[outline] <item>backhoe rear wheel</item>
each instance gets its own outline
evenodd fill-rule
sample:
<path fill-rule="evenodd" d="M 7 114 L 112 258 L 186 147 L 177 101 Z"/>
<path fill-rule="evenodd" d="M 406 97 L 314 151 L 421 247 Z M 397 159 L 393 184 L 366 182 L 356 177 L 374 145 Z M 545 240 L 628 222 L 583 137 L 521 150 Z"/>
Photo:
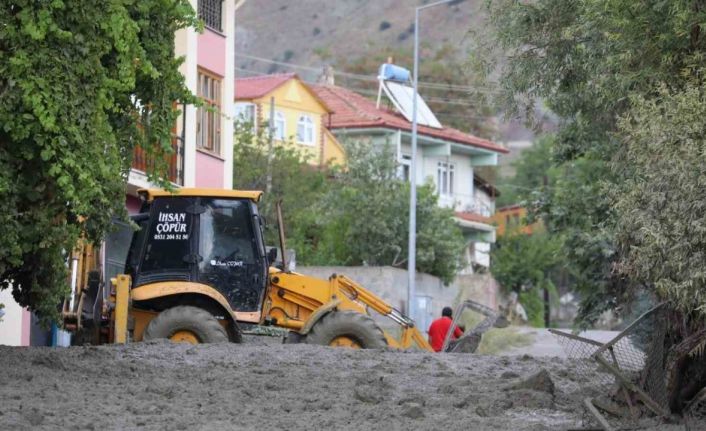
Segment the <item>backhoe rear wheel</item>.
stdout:
<path fill-rule="evenodd" d="M 383 332 L 371 317 L 364 314 L 351 311 L 335 311 L 328 314 L 318 321 L 309 332 L 306 338 L 307 344 L 315 344 L 338 347 L 343 347 L 369 349 L 385 348 L 387 343 Z"/>
<path fill-rule="evenodd" d="M 176 342 L 184 342 L 193 344 L 229 342 L 228 336 L 225 329 L 211 313 L 198 307 L 188 306 L 177 306 L 163 311 L 149 323 L 143 335 L 143 340 L 166 338 Z"/>

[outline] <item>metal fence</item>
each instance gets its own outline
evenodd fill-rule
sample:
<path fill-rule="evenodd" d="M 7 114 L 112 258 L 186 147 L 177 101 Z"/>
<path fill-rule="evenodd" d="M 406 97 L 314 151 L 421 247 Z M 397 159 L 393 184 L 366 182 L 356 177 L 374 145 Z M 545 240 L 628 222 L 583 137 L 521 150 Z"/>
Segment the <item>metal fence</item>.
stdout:
<path fill-rule="evenodd" d="M 627 429 L 642 425 L 645 420 L 658 420 L 669 415 L 664 347 L 666 328 L 666 321 L 664 314 L 664 307 L 660 305 L 646 312 L 608 343 L 603 343 L 561 331 L 551 330 L 557 337 L 563 349 L 570 358 L 578 359 L 576 371 L 577 374 L 596 383 L 599 390 L 597 395 L 586 400 L 586 422 L 600 426 L 604 429 Z M 596 376 L 595 371 L 597 366 L 602 372 Z"/>
<path fill-rule="evenodd" d="M 684 415 L 685 423 L 687 431 L 697 431 L 706 430 L 706 388 L 703 388 L 686 409 Z"/>

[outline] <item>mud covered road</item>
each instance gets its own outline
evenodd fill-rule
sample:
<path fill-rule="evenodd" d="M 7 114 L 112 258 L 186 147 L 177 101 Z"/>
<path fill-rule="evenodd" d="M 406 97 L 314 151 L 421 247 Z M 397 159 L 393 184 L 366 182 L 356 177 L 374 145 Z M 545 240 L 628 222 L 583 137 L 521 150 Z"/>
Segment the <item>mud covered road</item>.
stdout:
<path fill-rule="evenodd" d="M 589 395 L 591 381 L 579 381 L 571 371 L 575 364 L 568 359 L 521 356 L 511 357 L 383 351 L 360 351 L 303 345 L 265 345 L 254 339 L 244 344 L 207 345 L 195 346 L 165 342 L 138 343 L 125 346 L 74 347 L 65 349 L 0 347 L 0 429 L 77 429 L 110 430 L 137 429 L 163 430 L 186 429 L 303 429 L 405 430 L 410 429 L 463 430 L 536 430 L 572 428 L 580 424 L 582 398 Z M 522 383 L 537 372 L 540 378 L 529 384 Z"/>

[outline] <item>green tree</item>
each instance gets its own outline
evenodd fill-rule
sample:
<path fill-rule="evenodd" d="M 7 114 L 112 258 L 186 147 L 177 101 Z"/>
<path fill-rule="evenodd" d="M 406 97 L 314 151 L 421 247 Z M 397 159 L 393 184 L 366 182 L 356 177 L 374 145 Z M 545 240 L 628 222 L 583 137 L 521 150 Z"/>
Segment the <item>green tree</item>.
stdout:
<path fill-rule="evenodd" d="M 688 157 L 702 157 L 704 60 L 706 53 L 706 4 L 700 0 L 641 2 L 626 0 L 595 0 L 585 1 L 539 0 L 531 2 L 496 0 L 488 3 L 492 29 L 474 54 L 479 71 L 491 72 L 493 47 L 501 47 L 508 55 L 499 68 L 506 103 L 521 111 L 540 98 L 563 119 L 554 148 L 555 162 L 563 171 L 553 190 L 544 196 L 542 211 L 548 228 L 565 236 L 565 253 L 573 267 L 578 286 L 584 294 L 580 319 L 588 323 L 604 310 L 629 303 L 637 286 L 650 296 L 670 302 L 670 356 L 666 366 L 677 374 L 670 389 L 671 407 L 677 412 L 693 392 L 704 386 L 703 347 L 706 343 L 702 298 L 703 272 L 699 266 L 701 203 L 697 194 L 705 176 L 698 162 L 689 165 Z"/>
<path fill-rule="evenodd" d="M 679 89 L 700 73 L 706 45 L 702 23 L 706 21 L 706 9 L 701 1 L 641 2 L 626 0 L 597 0 L 585 1 L 539 0 L 531 2 L 508 0 L 488 1 L 490 30 L 477 33 L 479 44 L 473 54 L 476 70 L 488 77 L 497 71 L 503 96 L 500 101 L 514 113 L 532 112 L 531 106 L 539 99 L 563 119 L 552 151 L 554 163 L 561 169 L 561 176 L 554 188 L 541 198 L 542 213 L 549 230 L 561 232 L 565 239 L 565 251 L 574 267 L 577 284 L 584 294 L 582 317 L 586 322 L 596 318 L 600 312 L 616 305 L 626 287 L 625 280 L 612 271 L 617 259 L 616 222 L 612 192 L 623 181 L 624 169 L 610 169 L 620 147 L 621 138 L 616 119 L 631 109 L 633 95 L 654 96 L 661 82 Z"/>
<path fill-rule="evenodd" d="M 3 203 L 0 214 L 0 288 L 12 288 L 15 299 L 46 319 L 56 317 L 58 305 L 67 293 L 66 257 L 81 237 L 98 241 L 108 229 L 112 215 L 124 213 L 124 188 L 133 148 L 141 145 L 157 163 L 151 178 L 157 181 L 166 171 L 165 155 L 171 152 L 171 130 L 178 114 L 174 107 L 174 101 L 193 101 L 177 68 L 182 61 L 174 56 L 174 32 L 178 29 L 199 24 L 187 0 L 109 0 L 98 2 L 13 0 L 0 6 L 0 191 Z"/>
<path fill-rule="evenodd" d="M 327 192 L 330 184 L 327 178 L 332 172 L 334 168 L 330 166 L 316 167 L 310 165 L 308 154 L 298 150 L 293 142 L 288 142 L 284 144 L 274 143 L 269 154 L 269 139 L 264 127 L 254 131 L 252 124 L 236 122 L 235 128 L 234 163 L 234 188 L 238 189 L 267 190 L 267 173 L 271 171 L 271 190 L 264 194 L 259 209 L 271 225 L 266 231 L 266 241 L 269 246 L 279 244 L 279 238 L 274 224 L 276 220 L 276 202 L 282 201 L 284 223 L 286 227 L 287 247 L 295 249 L 297 261 L 302 264 L 310 263 L 317 256 L 311 256 L 318 248 L 321 235 L 322 223 L 320 215 L 323 197 Z"/>
<path fill-rule="evenodd" d="M 677 412 L 706 385 L 706 362 L 703 357 L 706 347 L 706 280 L 703 256 L 706 244 L 706 199 L 703 194 L 706 177 L 703 156 L 706 152 L 706 93 L 703 81 L 695 80 L 693 84 L 677 89 L 662 86 L 655 97 L 634 96 L 631 100 L 632 110 L 621 118 L 619 129 L 625 144 L 615 161 L 616 168 L 623 172 L 624 181 L 615 192 L 615 212 L 617 220 L 617 274 L 627 280 L 627 288 L 620 292 L 628 299 L 651 297 L 668 301 L 673 310 L 670 335 L 675 345 L 671 349 L 670 378 L 670 406 Z"/>
<path fill-rule="evenodd" d="M 531 235 L 527 235 L 520 232 L 511 232 L 499 238 L 491 254 L 491 272 L 506 293 L 514 291 L 519 295 L 519 300 L 527 312 L 529 322 L 534 326 L 540 327 L 544 325 L 544 305 L 539 295 L 546 289 L 555 297 L 557 290 L 552 278 L 556 271 L 561 269 L 564 262 L 562 256 L 562 238 L 539 229 Z"/>
<path fill-rule="evenodd" d="M 631 167 L 616 194 L 616 212 L 619 222 L 617 227 L 619 270 L 630 282 L 632 288 L 651 286 L 658 298 L 670 300 L 675 307 L 687 315 L 692 314 L 702 321 L 706 316 L 706 275 L 703 256 L 706 245 L 706 198 L 703 192 L 706 181 L 706 167 L 703 162 L 703 156 L 706 152 L 706 95 L 703 84 L 696 83 L 681 90 L 674 91 L 662 86 L 658 98 L 635 97 L 632 101 L 633 109 L 621 119 L 620 128 L 625 137 L 625 147 L 615 164 Z"/>
<path fill-rule="evenodd" d="M 537 198 L 536 194 L 543 190 L 545 178 L 549 187 L 553 186 L 557 175 L 557 171 L 552 162 L 552 152 L 555 139 L 553 135 L 544 135 L 535 142 L 532 147 L 522 152 L 520 156 L 512 165 L 515 169 L 515 176 L 499 179 L 497 186 L 501 193 L 497 200 L 496 205 L 500 207 L 513 204 L 530 203 Z"/>
<path fill-rule="evenodd" d="M 370 142 L 345 142 L 347 164 L 345 168 L 326 166 L 316 168 L 308 164 L 307 154 L 297 150 L 294 144 L 274 145 L 270 165 L 272 174 L 271 193 L 264 195 L 261 207 L 268 218 L 274 220 L 274 203 L 282 198 L 288 246 L 295 249 L 298 263 L 304 265 L 386 265 L 405 267 L 407 260 L 409 184 L 397 178 L 397 165 L 391 145 L 375 146 Z M 428 184 L 418 188 L 417 239 L 417 270 L 437 276 L 447 283 L 451 282 L 460 268 L 463 249 L 465 242 L 462 234 L 452 218 L 453 212 L 449 209 L 440 208 L 433 186 Z M 267 184 L 268 160 L 268 141 L 265 132 L 253 132 L 251 125 L 236 125 L 236 147 L 234 153 L 234 183 L 237 188 L 265 189 Z M 277 231 L 270 229 L 267 234 L 268 244 L 278 244 Z"/>
<path fill-rule="evenodd" d="M 364 264 L 373 265 L 399 265 L 407 259 L 404 245 L 407 219 L 402 215 L 407 211 L 404 200 L 398 197 L 405 192 L 403 182 L 396 178 L 396 162 L 389 146 L 376 147 L 371 144 L 360 141 L 343 142 L 347 157 L 347 168 L 337 175 L 324 203 L 326 217 L 331 219 L 326 235 L 330 237 L 328 242 L 332 248 L 330 252 L 337 264 L 356 265 Z"/>
<path fill-rule="evenodd" d="M 408 251 L 409 184 L 398 179 L 394 154 L 391 145 L 375 146 L 368 142 L 344 142 L 347 154 L 348 166 L 339 174 L 326 198 L 325 207 L 325 217 L 330 220 L 324 234 L 330 251 L 327 255 L 332 257 L 331 263 L 354 265 L 388 265 L 405 267 Z M 451 282 L 460 268 L 463 249 L 465 245 L 463 236 L 453 219 L 453 210 L 439 207 L 434 188 L 430 183 L 418 187 L 417 218 L 417 270 L 437 276 L 447 283 Z"/>

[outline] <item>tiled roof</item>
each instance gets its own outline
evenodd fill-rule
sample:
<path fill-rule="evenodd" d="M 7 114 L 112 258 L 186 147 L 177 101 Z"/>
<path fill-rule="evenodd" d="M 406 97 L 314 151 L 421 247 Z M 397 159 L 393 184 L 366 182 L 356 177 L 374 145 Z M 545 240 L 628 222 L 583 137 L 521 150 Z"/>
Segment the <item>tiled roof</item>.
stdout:
<path fill-rule="evenodd" d="M 310 85 L 311 89 L 318 95 L 333 112 L 330 116 L 330 122 L 327 126 L 332 129 L 343 128 L 359 128 L 382 127 L 411 131 L 412 124 L 399 113 L 383 108 L 377 108 L 375 102 L 364 97 L 354 92 L 341 87 L 329 85 Z M 419 125 L 418 130 L 419 134 L 452 142 L 485 149 L 501 153 L 509 153 L 507 149 L 493 142 L 465 133 L 453 128 L 445 127 L 438 129 Z"/>
<path fill-rule="evenodd" d="M 476 213 L 468 212 L 455 212 L 454 215 L 458 218 L 466 221 L 490 224 L 492 221 L 490 217 L 486 217 Z"/>
<path fill-rule="evenodd" d="M 502 206 L 504 207 L 497 208 L 496 213 L 507 211 L 517 210 L 518 209 L 523 208 L 522 205 L 518 204 L 510 204 L 512 205 Z"/>
<path fill-rule="evenodd" d="M 495 198 L 501 195 L 500 191 L 489 182 L 474 172 L 474 185 L 483 190 L 490 196 Z"/>
<path fill-rule="evenodd" d="M 297 75 L 293 73 L 284 73 L 280 74 L 275 74 L 242 78 L 235 79 L 235 100 L 247 100 L 260 98 L 266 95 L 284 83 L 293 78 L 297 78 Z"/>

